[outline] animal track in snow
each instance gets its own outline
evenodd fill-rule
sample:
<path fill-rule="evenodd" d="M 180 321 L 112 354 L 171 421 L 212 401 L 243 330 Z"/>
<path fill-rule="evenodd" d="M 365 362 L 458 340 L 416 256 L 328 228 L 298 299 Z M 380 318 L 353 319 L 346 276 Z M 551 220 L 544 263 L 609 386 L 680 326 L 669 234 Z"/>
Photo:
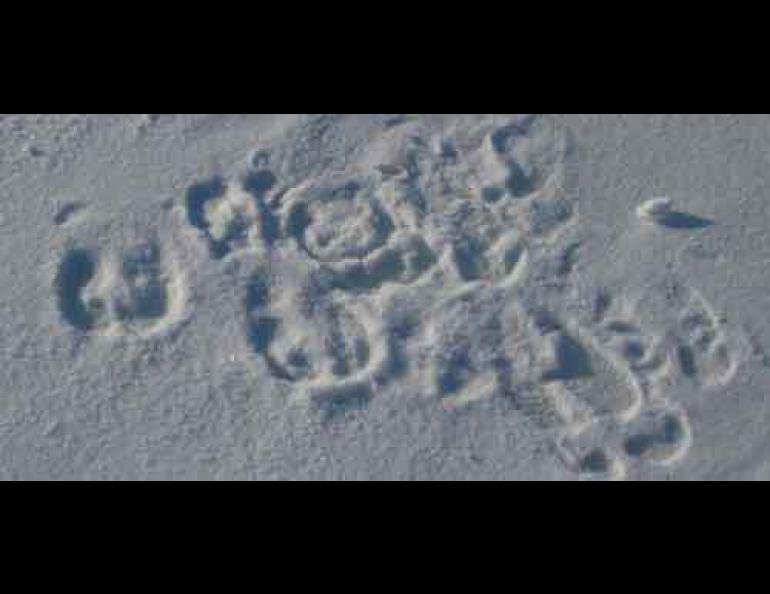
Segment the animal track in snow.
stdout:
<path fill-rule="evenodd" d="M 574 186 L 575 181 L 566 132 L 542 116 L 526 116 L 503 125 L 485 125 L 465 131 L 466 139 L 444 137 L 429 150 L 430 142 L 417 143 L 403 169 L 412 171 L 408 178 L 425 205 L 421 228 L 447 243 L 455 271 L 462 282 L 483 282 L 499 283 L 518 276 L 518 264 L 531 256 L 540 260 L 577 221 Z M 573 252 L 565 265 L 570 268 L 575 265 Z"/>
<path fill-rule="evenodd" d="M 494 131 L 488 138 L 487 148 L 493 159 L 504 166 L 505 174 L 501 184 L 494 186 L 485 186 L 484 192 L 495 195 L 503 191 L 514 198 L 527 197 L 542 191 L 555 179 L 564 163 L 567 151 L 566 140 L 561 132 L 548 121 L 541 117 L 533 116 L 526 116 Z"/>
<path fill-rule="evenodd" d="M 632 414 L 614 418 L 597 417 L 573 435 L 565 435 L 560 443 L 563 457 L 576 472 L 589 478 L 621 478 L 627 471 L 651 465 L 666 467 L 678 463 L 687 455 L 693 440 L 692 430 L 686 412 L 666 394 L 666 387 L 676 381 L 677 373 L 706 389 L 726 385 L 734 378 L 741 358 L 739 345 L 729 339 L 722 323 L 713 308 L 698 291 L 670 277 L 666 284 L 643 295 L 631 310 L 607 291 L 599 291 L 591 315 L 591 340 L 618 365 L 626 370 L 627 377 L 638 392 L 638 407 Z M 658 322 L 666 328 L 659 334 L 646 332 L 634 311 L 641 306 L 652 307 L 657 312 Z M 602 467 L 601 460 L 612 460 L 612 465 L 603 464 L 607 472 L 596 472 Z"/>
<path fill-rule="evenodd" d="M 509 230 L 502 220 L 483 205 L 470 202 L 461 202 L 453 206 L 448 216 L 443 219 L 447 233 L 451 239 L 451 253 L 453 266 L 462 282 L 469 283 L 478 281 L 499 282 L 519 271 L 519 265 L 525 261 L 526 246 L 517 230 Z"/>
<path fill-rule="evenodd" d="M 640 323 L 634 320 L 634 313 L 630 317 L 625 313 L 614 308 L 616 304 L 607 293 L 600 292 L 594 307 L 594 318 L 593 333 L 597 342 L 621 364 L 628 370 L 645 401 L 663 398 L 659 386 L 671 373 L 670 355 L 666 353 L 664 337 L 646 332 Z"/>
<path fill-rule="evenodd" d="M 328 267 L 331 287 L 350 292 L 364 292 L 377 290 L 388 284 L 397 284 L 408 285 L 415 282 L 436 264 L 436 256 L 421 236 L 403 236 L 375 254 L 363 260 L 349 261 Z"/>
<path fill-rule="evenodd" d="M 722 329 L 723 325 L 710 305 L 698 292 L 691 290 L 688 303 L 681 312 L 678 333 L 679 338 L 678 357 L 682 373 L 689 378 L 701 382 L 706 388 L 721 387 L 731 382 L 737 373 L 739 362 Z"/>
<path fill-rule="evenodd" d="M 605 291 L 598 293 L 593 307 L 584 320 L 555 315 L 543 307 L 527 308 L 510 304 L 506 307 L 518 312 L 505 321 L 505 359 L 510 370 L 503 393 L 514 403 L 517 410 L 551 435 L 556 450 L 567 467 L 581 478 L 611 480 L 624 478 L 630 468 L 640 468 L 647 464 L 672 464 L 682 458 L 689 447 L 691 432 L 683 414 L 671 413 L 670 418 L 680 420 L 682 438 L 669 427 L 668 435 L 649 422 L 660 410 L 675 411 L 679 410 L 666 399 L 665 386 L 672 373 L 671 355 L 666 352 L 664 337 L 646 331 L 633 312 L 623 307 L 623 303 Z M 638 452 L 629 452 L 625 446 L 628 439 L 647 444 Z"/>
<path fill-rule="evenodd" d="M 92 330 L 99 324 L 105 313 L 105 303 L 100 299 L 88 291 L 97 273 L 98 255 L 90 250 L 78 248 L 70 250 L 64 257 L 59 267 L 55 283 L 55 287 L 58 307 L 63 319 L 74 328 L 83 332 L 88 332 Z"/>
<path fill-rule="evenodd" d="M 679 373 L 700 388 L 724 386 L 735 376 L 741 357 L 718 316 L 696 290 L 673 286 L 666 307 L 674 311 L 666 327 L 650 325 L 610 292 L 602 292 L 585 316 L 538 297 L 564 297 L 581 270 L 583 251 L 577 228 L 580 206 L 568 132 L 545 115 L 508 118 L 470 118 L 449 126 L 422 124 L 414 117 L 384 128 L 390 150 L 379 152 L 366 145 L 352 149 L 332 133 L 338 117 L 321 120 L 292 152 L 279 161 L 261 149 L 250 156 L 247 171 L 204 180 L 187 188 L 184 205 L 187 220 L 216 261 L 235 254 L 261 262 L 244 292 L 244 327 L 256 364 L 295 398 L 310 405 L 326 423 L 366 407 L 388 387 L 412 373 L 420 375 L 422 393 L 452 412 L 497 398 L 552 440 L 570 469 L 583 478 L 623 478 L 630 470 L 677 463 L 686 455 L 693 437 L 686 412 L 670 400 L 665 388 Z M 155 336 L 185 317 L 185 281 L 171 250 L 161 241 L 149 241 L 123 251 L 73 249 L 63 257 L 54 285 L 61 318 L 80 333 L 98 336 Z M 65 227 L 78 210 L 65 205 L 54 220 Z M 325 147 L 329 137 L 340 145 Z"/>
<path fill-rule="evenodd" d="M 173 304 L 174 281 L 165 269 L 160 246 L 154 243 L 146 243 L 133 248 L 123 255 L 117 280 L 112 290 L 113 309 L 116 319 L 126 326 L 139 328 L 155 326 L 168 315 Z"/>
<path fill-rule="evenodd" d="M 635 418 L 627 423 L 617 423 L 602 418 L 581 431 L 562 434 L 557 443 L 557 451 L 562 462 L 580 478 L 586 480 L 620 480 L 626 478 L 631 470 L 639 472 L 674 466 L 685 458 L 692 446 L 692 429 L 685 413 L 672 405 L 662 404 L 648 407 Z"/>
<path fill-rule="evenodd" d="M 441 137 L 415 140 L 403 168 L 412 171 L 411 178 L 420 180 L 422 185 L 431 196 L 428 201 L 433 203 L 460 198 L 478 200 L 501 211 L 511 202 L 524 202 L 557 196 L 571 196 L 573 183 L 570 147 L 567 131 L 559 126 L 550 118 L 539 114 L 513 117 L 503 124 L 484 122 L 461 126 Z"/>
<path fill-rule="evenodd" d="M 502 293 L 490 294 L 467 291 L 436 303 L 423 340 L 430 353 L 430 365 L 427 373 L 428 393 L 436 396 L 449 408 L 455 408 L 477 401 L 500 396 L 507 392 L 511 362 L 505 357 L 503 346 L 504 337 L 503 320 L 504 297 Z"/>
<path fill-rule="evenodd" d="M 625 424 L 599 423 L 580 433 L 564 436 L 557 445 L 561 460 L 583 480 L 620 480 L 626 477 L 631 470 L 641 471 L 658 467 L 663 468 L 674 466 L 686 457 L 692 445 L 692 430 L 686 414 L 672 405 L 660 405 L 647 408 L 639 416 Z"/>
<path fill-rule="evenodd" d="M 522 308 L 504 287 L 480 291 L 470 287 L 433 305 L 422 341 L 430 362 L 427 375 L 428 393 L 439 399 L 449 411 L 488 399 L 506 399 L 521 414 L 542 430 L 551 431 L 556 435 L 572 431 L 575 425 L 584 422 L 582 416 L 592 411 L 564 387 L 570 382 L 595 373 L 588 362 L 561 358 L 568 353 L 559 350 L 563 345 L 571 357 L 577 350 L 581 356 L 586 354 L 584 347 L 561 334 L 561 326 L 553 319 L 554 326 L 543 327 L 543 320 Z M 555 332 L 564 337 L 564 344 L 555 347 L 558 352 L 554 357 Z"/>
<path fill-rule="evenodd" d="M 526 314 L 519 319 L 505 308 L 506 294 L 522 280 L 532 250 L 551 250 L 562 231 L 575 222 L 575 209 L 567 192 L 569 163 L 566 136 L 545 118 L 530 116 L 502 126 L 489 124 L 470 132 L 471 143 L 446 135 L 438 145 L 431 139 L 408 134 L 390 163 L 371 167 L 356 162 L 331 175 L 312 176 L 282 193 L 280 202 L 270 202 L 278 227 L 267 269 L 256 275 L 247 299 L 248 331 L 253 348 L 276 379 L 294 385 L 300 392 L 333 411 L 365 405 L 380 387 L 407 372 L 413 344 L 422 344 L 429 362 L 429 390 L 450 409 L 495 396 L 507 396 L 523 411 L 545 423 L 562 424 L 570 412 L 554 382 L 544 380 L 541 364 L 547 339 L 510 338 L 503 329 L 506 323 L 527 325 Z M 232 251 L 232 243 L 249 243 L 242 237 L 259 217 L 253 209 L 242 216 L 233 236 L 217 230 L 218 212 L 233 205 L 232 183 L 217 179 L 188 193 L 188 220 L 210 238 L 214 257 Z M 384 295 L 435 290 L 434 280 L 454 297 L 442 298 L 432 311 L 421 313 L 420 331 L 401 332 L 381 319 Z M 457 324 L 467 323 L 465 309 L 479 311 L 473 295 L 462 290 L 481 282 L 485 290 L 475 298 L 490 307 L 490 315 L 478 314 L 465 333 Z M 575 251 L 562 257 L 561 274 L 574 265 Z M 528 389 L 534 386 L 538 396 L 530 399 Z M 436 268 L 438 276 L 426 274 Z"/>
<path fill-rule="evenodd" d="M 563 326 L 545 335 L 547 347 L 542 363 L 544 370 L 542 377 L 543 382 L 557 382 L 588 409 L 592 418 L 607 417 L 623 422 L 636 416 L 642 405 L 644 395 L 641 387 L 623 360 L 616 357 L 604 348 L 588 331 L 578 327 L 571 328 Z"/>
<path fill-rule="evenodd" d="M 130 336 L 149 337 L 168 330 L 184 317 L 186 290 L 183 277 L 174 260 L 164 254 L 161 246 L 153 241 L 138 245 L 122 254 L 103 254 L 83 248 L 74 248 L 66 253 L 59 267 L 55 283 L 59 311 L 63 320 L 82 333 L 97 333 L 104 336 Z"/>
<path fill-rule="evenodd" d="M 269 170 L 253 170 L 236 182 L 229 182 L 219 176 L 193 185 L 187 190 L 185 203 L 188 222 L 206 238 L 212 256 L 217 259 L 222 259 L 234 251 L 264 245 L 271 246 L 278 238 L 279 232 L 278 223 L 267 202 L 267 195 L 277 182 L 274 176 Z"/>
<path fill-rule="evenodd" d="M 323 263 L 336 263 L 347 260 L 362 260 L 386 245 L 394 231 L 392 220 L 375 195 L 376 188 L 371 181 L 363 182 L 348 179 L 339 181 L 321 181 L 303 188 L 298 196 L 292 196 L 288 221 L 289 231 L 303 250 L 313 259 Z"/>
<path fill-rule="evenodd" d="M 619 436 L 653 406 L 661 406 L 652 396 L 655 377 L 636 357 L 625 358 L 617 344 L 602 336 L 600 330 L 584 327 L 568 319 L 562 320 L 543 309 L 529 310 L 521 305 L 503 288 L 479 291 L 470 287 L 433 305 L 420 341 L 427 363 L 425 378 L 427 395 L 440 400 L 446 410 L 452 411 L 492 399 L 503 399 L 539 430 L 549 435 L 565 464 L 582 478 L 618 479 L 624 477 L 630 461 Z M 666 446 L 679 451 L 678 444 L 655 443 L 640 461 L 663 459 Z M 610 322 L 607 334 L 631 329 Z M 642 433 L 629 430 L 629 438 Z"/>
<path fill-rule="evenodd" d="M 421 235 L 411 231 L 398 215 L 398 209 L 382 199 L 384 188 L 375 178 L 359 179 L 343 177 L 328 179 L 316 179 L 285 195 L 286 227 L 287 233 L 310 259 L 316 262 L 328 273 L 332 287 L 343 291 L 356 292 L 376 291 L 388 283 L 410 285 L 435 265 L 437 258 L 432 249 Z"/>
<path fill-rule="evenodd" d="M 669 466 L 681 460 L 687 453 L 691 445 L 691 430 L 689 422 L 683 413 L 663 408 L 649 410 L 627 428 L 626 435 L 623 442 L 623 448 L 627 457 L 635 463 L 650 461 L 663 466 Z"/>
<path fill-rule="evenodd" d="M 678 348 L 672 353 L 669 332 L 656 327 L 657 334 L 611 293 L 600 294 L 587 317 L 568 311 L 556 315 L 538 304 L 541 293 L 562 296 L 581 269 L 584 243 L 574 230 L 579 222 L 578 182 L 569 133 L 547 116 L 533 115 L 508 118 L 467 118 L 451 126 L 421 124 L 418 117 L 388 127 L 362 151 L 352 151 L 325 171 L 308 167 L 306 176 L 293 173 L 281 162 L 281 185 L 271 169 L 269 152 L 254 153 L 247 175 L 210 179 L 187 192 L 187 219 L 206 239 L 215 259 L 246 249 L 260 254 L 261 266 L 248 289 L 246 330 L 253 349 L 272 376 L 331 420 L 368 405 L 384 387 L 419 368 L 424 394 L 437 400 L 450 412 L 491 398 L 508 400 L 514 410 L 552 437 L 572 470 L 589 478 L 621 478 L 630 468 L 676 462 L 686 453 L 691 436 L 685 413 L 667 399 L 666 384 L 674 381 L 676 367 L 706 386 L 723 384 L 735 371 L 735 353 L 720 333 L 710 340 L 708 316 L 698 316 L 696 307 L 681 304 L 675 330 Z M 312 132 L 285 162 L 300 165 L 317 152 L 318 137 L 333 138 L 338 119 L 328 118 L 307 129 Z M 412 321 L 397 320 L 391 305 L 410 302 Z"/>
<path fill-rule="evenodd" d="M 313 274 L 299 265 L 295 267 L 287 265 L 279 269 L 266 267 L 255 272 L 247 289 L 246 301 L 247 333 L 253 349 L 264 361 L 268 371 L 276 380 L 290 383 L 298 389 L 297 397 L 306 399 L 321 411 L 324 419 L 329 420 L 349 410 L 363 406 L 373 397 L 375 374 L 387 366 L 387 345 L 380 335 L 378 318 L 361 299 L 348 298 L 343 292 L 326 290 L 313 283 Z"/>
<path fill-rule="evenodd" d="M 700 291 L 671 274 L 646 297 L 653 307 L 671 314 L 663 317 L 667 330 L 669 353 L 681 376 L 703 389 L 707 390 L 724 387 L 733 381 L 742 363 L 749 355 L 750 345 L 747 337 L 739 331 L 730 331 L 725 317 L 720 315 Z"/>

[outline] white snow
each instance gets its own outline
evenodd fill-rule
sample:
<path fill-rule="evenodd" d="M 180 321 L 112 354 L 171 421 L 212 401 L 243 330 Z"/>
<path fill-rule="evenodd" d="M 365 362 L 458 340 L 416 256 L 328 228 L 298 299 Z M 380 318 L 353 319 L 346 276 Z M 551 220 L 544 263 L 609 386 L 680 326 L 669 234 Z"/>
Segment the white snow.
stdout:
<path fill-rule="evenodd" d="M 0 442 L 0 479 L 223 479 L 681 480 L 770 478 L 767 390 L 770 367 L 770 304 L 768 212 L 770 116 L 755 114 L 276 114 L 0 114 Z"/>

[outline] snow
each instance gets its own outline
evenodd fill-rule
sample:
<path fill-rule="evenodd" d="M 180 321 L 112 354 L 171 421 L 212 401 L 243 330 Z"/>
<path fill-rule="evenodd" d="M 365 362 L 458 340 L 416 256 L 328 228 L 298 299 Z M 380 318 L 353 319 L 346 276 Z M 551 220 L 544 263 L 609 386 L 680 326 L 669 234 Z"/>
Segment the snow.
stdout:
<path fill-rule="evenodd" d="M 113 114 L 2 114 L 0 123 L 0 335 L 0 479 L 153 480 L 673 480 L 769 478 L 766 391 L 770 362 L 768 197 L 770 118 L 757 114 Z"/>

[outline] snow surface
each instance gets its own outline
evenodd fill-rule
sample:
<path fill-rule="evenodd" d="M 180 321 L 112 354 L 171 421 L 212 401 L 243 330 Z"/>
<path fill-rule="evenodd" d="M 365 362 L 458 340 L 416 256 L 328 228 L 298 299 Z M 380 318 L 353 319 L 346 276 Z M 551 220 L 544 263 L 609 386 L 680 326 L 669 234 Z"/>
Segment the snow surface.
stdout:
<path fill-rule="evenodd" d="M 770 479 L 767 391 L 770 362 L 769 278 L 770 116 L 742 114 L 353 114 L 309 115 L 287 114 L 0 114 L 0 479 L 404 479 L 461 480 Z"/>

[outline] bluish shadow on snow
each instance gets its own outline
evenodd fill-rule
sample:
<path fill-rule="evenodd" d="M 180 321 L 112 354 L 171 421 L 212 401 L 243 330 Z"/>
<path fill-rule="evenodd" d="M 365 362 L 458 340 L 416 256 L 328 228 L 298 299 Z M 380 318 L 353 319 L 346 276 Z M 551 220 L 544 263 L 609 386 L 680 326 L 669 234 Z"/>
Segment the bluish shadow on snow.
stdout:
<path fill-rule="evenodd" d="M 544 381 L 568 381 L 592 377 L 594 373 L 590 355 L 586 349 L 579 341 L 563 332 L 558 338 L 556 349 L 558 367 L 545 373 L 543 377 Z"/>
<path fill-rule="evenodd" d="M 672 212 L 666 216 L 661 218 L 658 222 L 663 226 L 671 229 L 682 230 L 695 230 L 708 228 L 714 225 L 716 221 L 681 212 Z"/>
<path fill-rule="evenodd" d="M 64 319 L 76 329 L 84 332 L 92 329 L 95 323 L 95 315 L 82 299 L 82 291 L 91 281 L 94 277 L 96 272 L 96 261 L 94 257 L 89 251 L 82 249 L 75 249 L 65 256 L 56 279 L 56 289 L 59 309 Z"/>

